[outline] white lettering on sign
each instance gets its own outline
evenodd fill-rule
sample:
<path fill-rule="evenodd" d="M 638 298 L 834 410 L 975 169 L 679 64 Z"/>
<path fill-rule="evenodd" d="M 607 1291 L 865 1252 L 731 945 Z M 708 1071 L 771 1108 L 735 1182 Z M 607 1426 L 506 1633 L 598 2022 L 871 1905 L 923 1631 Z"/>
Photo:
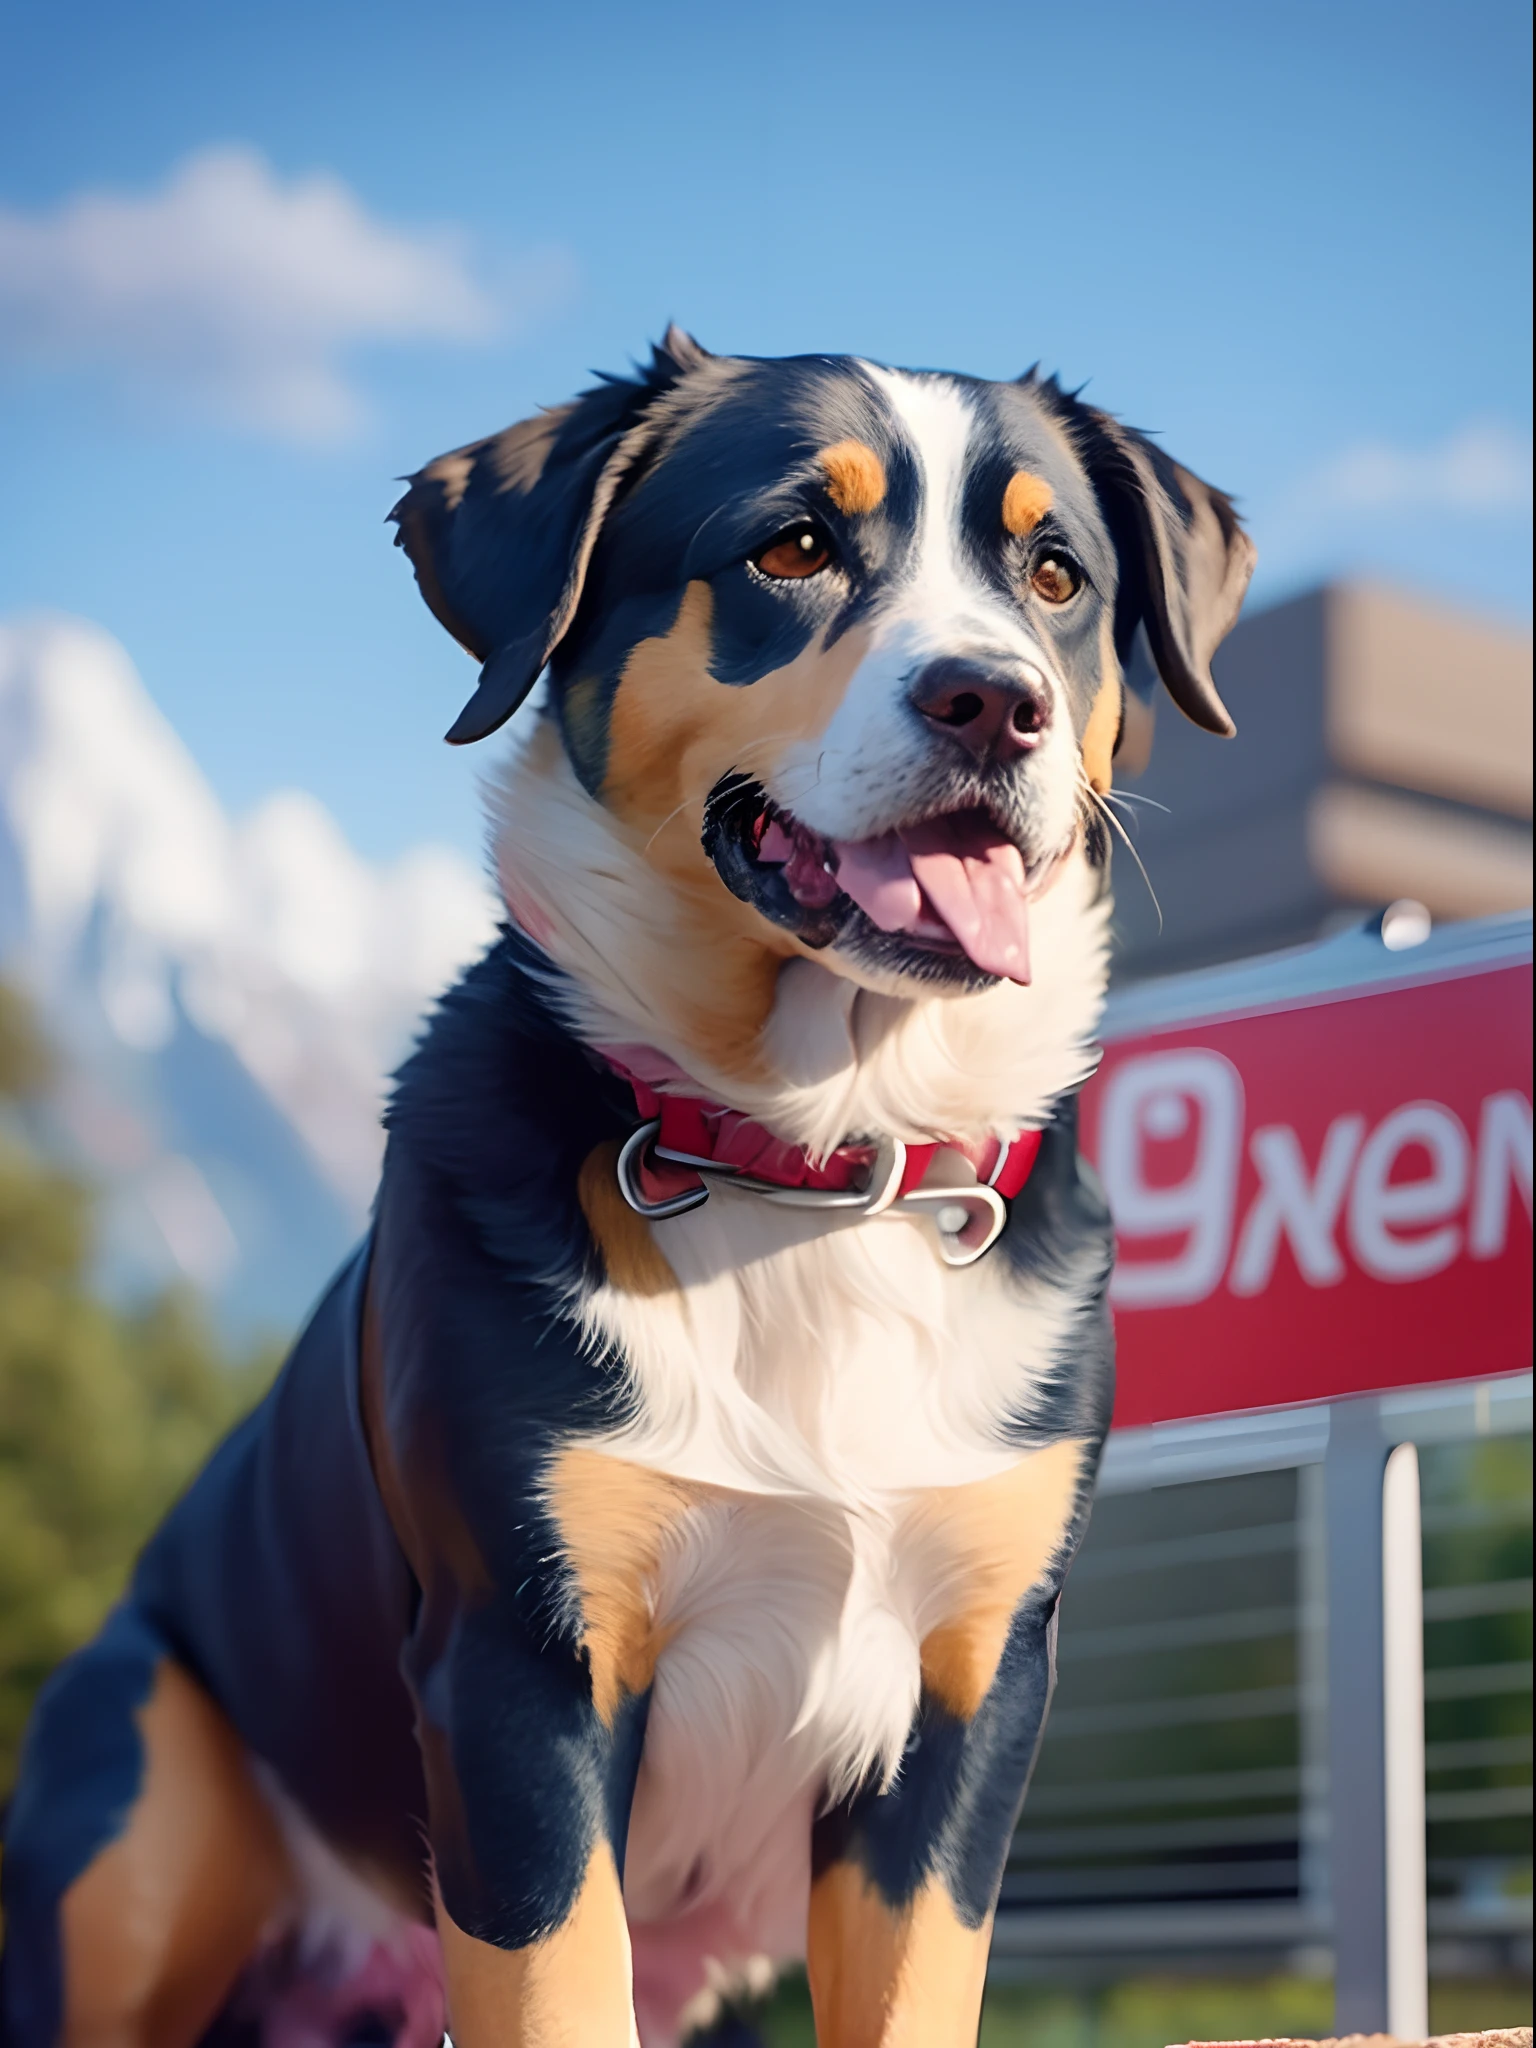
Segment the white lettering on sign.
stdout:
<path fill-rule="evenodd" d="M 1351 1247 L 1360 1266 L 1377 1278 L 1389 1281 L 1416 1280 L 1442 1270 L 1454 1260 L 1461 1246 L 1461 1232 L 1451 1221 L 1466 1200 L 1471 1152 L 1464 1128 L 1451 1111 L 1433 1102 L 1415 1102 L 1396 1110 L 1375 1129 L 1362 1147 L 1349 1202 L 1348 1228 Z M 1428 1154 L 1429 1173 L 1393 1181 L 1392 1171 L 1409 1147 Z M 1425 1231 L 1433 1223 L 1444 1227 Z"/>
<path fill-rule="evenodd" d="M 1213 1291 L 1225 1268 L 1231 1236 L 1244 1113 L 1243 1087 L 1238 1070 L 1221 1055 L 1207 1050 L 1183 1049 L 1131 1059 L 1115 1070 L 1106 1087 L 1101 1123 L 1100 1168 L 1119 1230 L 1123 1236 L 1181 1236 L 1185 1242 L 1171 1258 L 1135 1263 L 1119 1261 L 1112 1286 L 1112 1299 L 1127 1306 L 1167 1306 L 1197 1302 Z M 1147 1142 L 1178 1140 L 1194 1118 L 1193 1162 L 1186 1174 L 1172 1185 L 1148 1180 Z"/>
<path fill-rule="evenodd" d="M 1404 1104 L 1372 1127 L 1353 1111 L 1332 1119 L 1313 1164 L 1289 1124 L 1261 1125 L 1246 1142 L 1258 1186 L 1238 1225 L 1237 1198 L 1244 1139 L 1245 1100 L 1241 1075 L 1224 1056 L 1202 1048 L 1181 1048 L 1129 1058 L 1107 1075 L 1099 1124 L 1099 1164 L 1121 1240 L 1111 1299 L 1124 1308 L 1172 1307 L 1205 1300 L 1223 1280 L 1240 1298 L 1261 1295 L 1270 1285 L 1284 1245 L 1307 1286 L 1334 1287 L 1347 1277 L 1346 1250 L 1358 1269 L 1383 1282 L 1409 1283 L 1443 1271 L 1461 1255 L 1493 1260 L 1505 1251 L 1517 1196 L 1528 1221 L 1532 1210 L 1532 1112 L 1530 1100 L 1517 1090 L 1493 1092 L 1481 1104 L 1475 1147 L 1454 1111 L 1432 1100 Z M 1177 1143 L 1182 1171 L 1170 1182 L 1157 1173 L 1156 1149 Z M 1139 1254 L 1137 1241 L 1162 1240 Z"/>
<path fill-rule="evenodd" d="M 1531 1102 L 1514 1090 L 1487 1096 L 1482 1105 L 1477 1154 L 1476 1181 L 1468 1233 L 1468 1249 L 1475 1259 L 1492 1259 L 1503 1252 L 1507 1237 L 1511 1187 L 1520 1193 L 1528 1222 L 1532 1216 L 1533 1122 Z"/>
<path fill-rule="evenodd" d="M 1241 1296 L 1263 1293 L 1272 1276 L 1282 1237 L 1287 1238 L 1302 1276 L 1314 1287 L 1333 1286 L 1345 1278 L 1346 1266 L 1333 1235 L 1366 1127 L 1365 1118 L 1348 1114 L 1333 1121 L 1326 1134 L 1315 1175 L 1310 1178 L 1297 1134 L 1288 1126 L 1271 1126 L 1254 1131 L 1248 1151 L 1260 1181 L 1259 1193 L 1247 1213 L 1230 1277 L 1231 1290 Z"/>

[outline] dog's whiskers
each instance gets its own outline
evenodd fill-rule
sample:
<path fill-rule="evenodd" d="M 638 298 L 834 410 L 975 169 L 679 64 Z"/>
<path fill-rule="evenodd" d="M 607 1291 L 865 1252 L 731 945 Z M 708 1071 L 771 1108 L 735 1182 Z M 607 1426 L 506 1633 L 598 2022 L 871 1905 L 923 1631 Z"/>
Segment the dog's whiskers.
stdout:
<path fill-rule="evenodd" d="M 1156 810 L 1165 815 L 1172 815 L 1170 808 L 1143 793 L 1111 790 L 1102 793 L 1105 801 L 1115 804 L 1122 804 L 1129 807 L 1142 806 Z"/>
<path fill-rule="evenodd" d="M 1095 789 L 1080 771 L 1079 778 L 1079 791 L 1120 838 L 1140 872 L 1157 916 L 1159 933 L 1164 929 L 1164 920 L 1159 899 L 1146 868 L 1122 821 L 1106 801 L 1103 794 Z"/>
<path fill-rule="evenodd" d="M 663 831 L 679 816 L 687 809 L 690 799 L 685 797 L 659 822 L 645 843 L 644 852 L 648 854 Z"/>

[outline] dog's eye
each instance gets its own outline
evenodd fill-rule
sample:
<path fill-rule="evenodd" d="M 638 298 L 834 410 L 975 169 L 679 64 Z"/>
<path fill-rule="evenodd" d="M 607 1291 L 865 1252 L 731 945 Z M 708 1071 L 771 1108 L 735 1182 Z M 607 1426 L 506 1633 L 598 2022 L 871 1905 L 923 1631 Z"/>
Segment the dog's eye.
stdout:
<path fill-rule="evenodd" d="M 826 536 L 813 520 L 801 520 L 782 531 L 753 559 L 755 567 L 763 574 L 775 579 L 802 579 L 816 574 L 829 564 L 831 552 Z"/>
<path fill-rule="evenodd" d="M 1037 563 L 1031 573 L 1031 586 L 1042 599 L 1054 605 L 1063 604 L 1075 595 L 1081 584 L 1081 575 L 1075 564 L 1064 556 L 1052 553 L 1045 556 Z"/>

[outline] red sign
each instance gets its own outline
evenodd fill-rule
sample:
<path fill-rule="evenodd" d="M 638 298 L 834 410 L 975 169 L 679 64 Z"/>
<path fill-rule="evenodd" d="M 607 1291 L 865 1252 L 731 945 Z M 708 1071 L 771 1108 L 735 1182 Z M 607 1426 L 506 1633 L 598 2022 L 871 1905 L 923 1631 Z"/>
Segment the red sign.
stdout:
<path fill-rule="evenodd" d="M 1357 993 L 1207 1024 L 1187 1024 L 1111 1045 L 1085 1100 L 1085 1140 L 1110 1193 L 1121 1247 L 1113 1292 L 1118 1340 L 1117 1425 L 1126 1426 L 1517 1370 L 1531 1365 L 1532 1255 L 1531 975 L 1522 965 L 1442 981 Z"/>

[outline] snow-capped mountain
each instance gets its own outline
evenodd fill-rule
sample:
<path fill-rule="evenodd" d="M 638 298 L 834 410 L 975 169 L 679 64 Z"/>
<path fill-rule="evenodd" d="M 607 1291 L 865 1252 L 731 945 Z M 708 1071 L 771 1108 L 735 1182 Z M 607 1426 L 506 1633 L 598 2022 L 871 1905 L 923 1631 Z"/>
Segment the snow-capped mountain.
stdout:
<path fill-rule="evenodd" d="M 181 1276 L 208 1293 L 228 1327 L 292 1324 L 362 1223 L 378 1167 L 383 1084 L 431 999 L 485 943 L 495 925 L 491 894 L 469 865 L 449 849 L 423 847 L 382 868 L 360 859 L 318 800 L 299 791 L 275 793 L 244 819 L 232 822 L 114 639 L 83 622 L 46 616 L 0 625 L 0 971 L 30 989 L 63 1060 L 51 1135 L 104 1191 L 103 1277 L 122 1291 Z"/>

